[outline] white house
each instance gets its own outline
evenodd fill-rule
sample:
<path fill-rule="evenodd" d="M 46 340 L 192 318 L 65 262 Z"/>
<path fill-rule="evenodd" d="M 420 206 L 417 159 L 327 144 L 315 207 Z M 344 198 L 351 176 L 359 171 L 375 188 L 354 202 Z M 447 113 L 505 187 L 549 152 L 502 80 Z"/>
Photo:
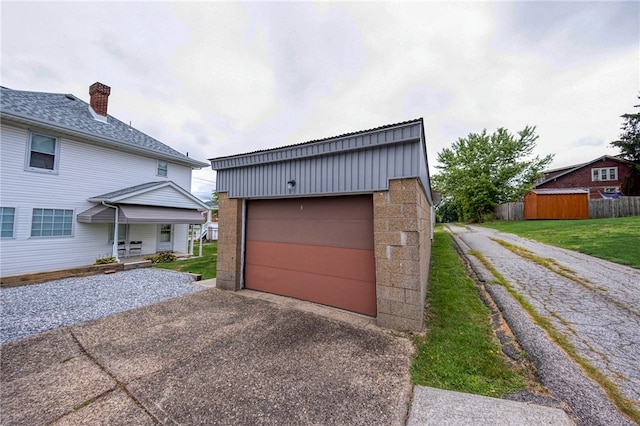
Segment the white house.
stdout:
<path fill-rule="evenodd" d="M 188 230 L 191 225 L 204 223 L 208 206 L 190 193 L 192 170 L 210 165 L 191 158 L 107 114 L 110 87 L 96 82 L 89 89 L 90 105 L 73 95 L 22 91 L 0 87 L 1 136 L 0 141 L 0 276 L 52 270 L 93 264 L 97 259 L 114 255 L 119 261 L 127 256 L 151 254 L 160 251 L 188 252 Z"/>

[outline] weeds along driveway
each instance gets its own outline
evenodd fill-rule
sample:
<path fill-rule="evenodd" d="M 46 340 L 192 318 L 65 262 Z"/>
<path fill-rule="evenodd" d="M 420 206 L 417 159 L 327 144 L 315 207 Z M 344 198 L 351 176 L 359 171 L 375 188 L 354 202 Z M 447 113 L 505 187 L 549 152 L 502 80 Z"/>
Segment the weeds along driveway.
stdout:
<path fill-rule="evenodd" d="M 358 326 L 235 293 L 209 289 L 160 303 L 8 343 L 2 346 L 1 424 L 201 424 L 257 425 L 262 424 L 302 424 L 397 425 L 404 424 L 411 392 L 409 370 L 413 348 L 408 339 L 373 328 Z"/>
<path fill-rule="evenodd" d="M 623 395 L 633 401 L 636 409 L 640 409 L 640 284 L 640 271 L 578 253 L 546 245 L 483 227 L 457 227 L 451 228 L 471 249 L 480 253 L 511 285 L 522 296 L 561 333 L 573 344 L 578 354 L 616 383 Z"/>

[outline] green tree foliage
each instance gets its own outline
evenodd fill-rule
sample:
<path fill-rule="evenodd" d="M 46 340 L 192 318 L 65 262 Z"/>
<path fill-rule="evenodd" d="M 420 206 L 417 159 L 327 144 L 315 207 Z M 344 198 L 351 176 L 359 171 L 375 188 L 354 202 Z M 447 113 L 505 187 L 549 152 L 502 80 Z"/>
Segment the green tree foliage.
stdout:
<path fill-rule="evenodd" d="M 626 159 L 635 163 L 637 172 L 640 172 L 640 112 L 638 113 L 623 114 L 622 117 L 624 121 L 621 130 L 620 139 L 616 141 L 611 142 L 611 145 L 620 149 L 622 158 Z M 633 106 L 636 108 L 640 108 L 640 104 Z"/>
<path fill-rule="evenodd" d="M 543 169 L 551 163 L 553 155 L 531 158 L 538 137 L 535 133 L 535 127 L 528 126 L 516 135 L 510 134 L 505 128 L 500 128 L 490 135 L 484 130 L 481 134 L 471 133 L 465 138 L 461 138 L 438 154 L 439 172 L 432 178 L 432 186 L 443 193 L 443 205 L 448 220 L 455 215 L 457 220 L 470 221 L 482 221 L 493 214 L 496 205 L 508 202 L 516 201 L 532 188 L 534 180 L 540 176 Z"/>

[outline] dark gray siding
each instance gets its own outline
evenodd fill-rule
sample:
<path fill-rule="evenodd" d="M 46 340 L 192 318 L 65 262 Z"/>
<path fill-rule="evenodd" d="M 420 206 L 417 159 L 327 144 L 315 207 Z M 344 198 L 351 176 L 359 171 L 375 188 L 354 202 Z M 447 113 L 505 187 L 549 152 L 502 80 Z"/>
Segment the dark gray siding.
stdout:
<path fill-rule="evenodd" d="M 388 189 L 389 178 L 420 177 L 428 191 L 429 186 L 422 125 L 422 119 L 394 127 L 348 135 L 344 137 L 281 148 L 273 150 L 211 160 L 212 168 L 217 170 L 217 192 L 227 192 L 231 198 L 257 198 L 373 192 Z M 289 191 L 286 183 L 291 180 L 297 181 L 295 187 Z"/>

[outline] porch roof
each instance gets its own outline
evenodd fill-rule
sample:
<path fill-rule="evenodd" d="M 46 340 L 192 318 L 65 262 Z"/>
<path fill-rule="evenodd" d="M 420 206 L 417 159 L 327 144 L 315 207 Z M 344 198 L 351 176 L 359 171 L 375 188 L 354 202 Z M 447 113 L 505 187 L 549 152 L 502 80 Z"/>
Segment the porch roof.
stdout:
<path fill-rule="evenodd" d="M 123 204 L 118 206 L 119 208 L 118 219 L 119 223 L 124 224 L 203 224 L 206 220 L 198 210 L 165 207 Z M 104 205 L 99 204 L 77 215 L 77 221 L 81 223 L 115 223 L 115 217 L 113 209 Z"/>

